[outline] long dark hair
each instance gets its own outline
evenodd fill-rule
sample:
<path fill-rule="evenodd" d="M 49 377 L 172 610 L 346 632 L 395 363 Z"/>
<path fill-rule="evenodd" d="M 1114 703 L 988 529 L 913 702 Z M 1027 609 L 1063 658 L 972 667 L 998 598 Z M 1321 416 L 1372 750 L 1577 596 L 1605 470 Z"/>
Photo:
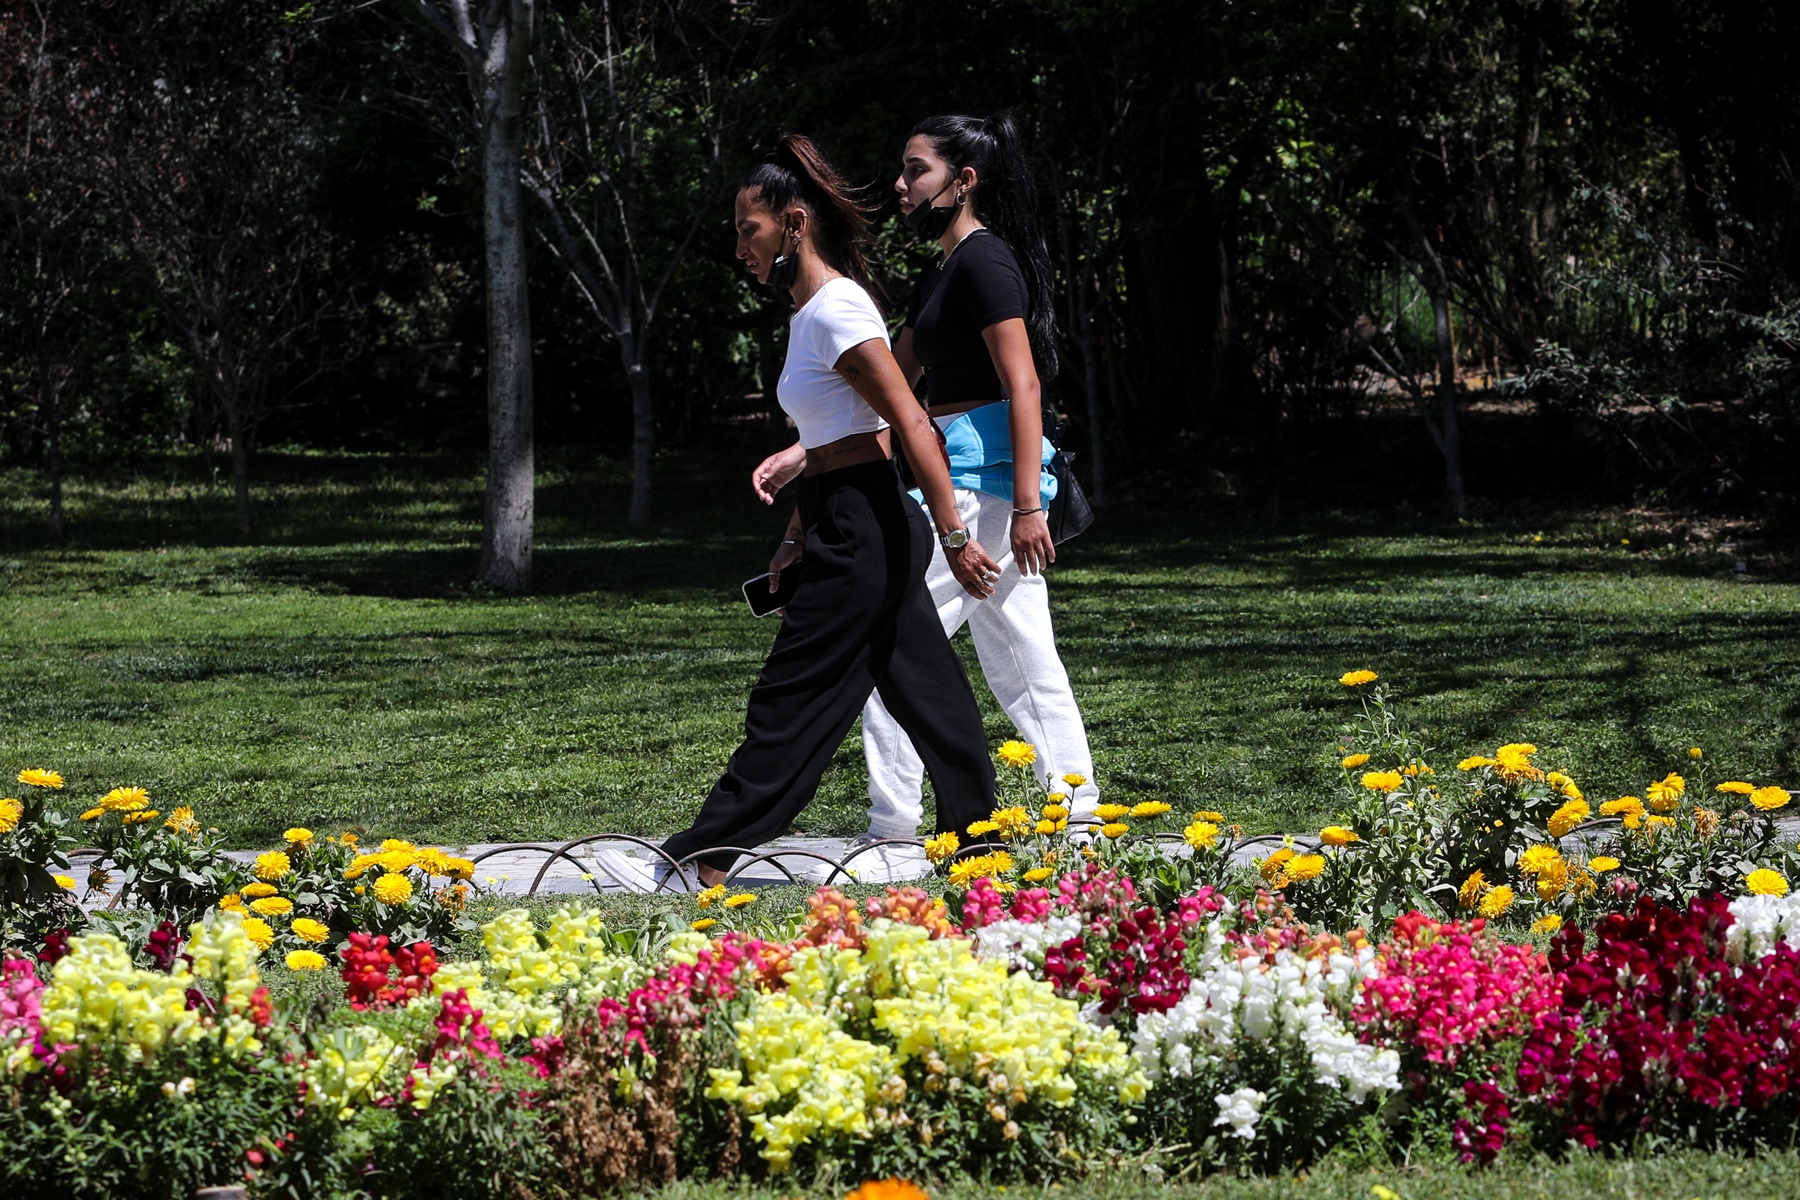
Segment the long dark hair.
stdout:
<path fill-rule="evenodd" d="M 786 134 L 741 181 L 738 190 L 755 189 L 759 200 L 779 214 L 797 202 L 805 205 L 820 231 L 814 243 L 821 256 L 831 267 L 872 291 L 871 275 L 863 246 L 873 209 L 858 199 L 856 192 L 828 162 L 812 139 L 800 134 Z"/>
<path fill-rule="evenodd" d="M 979 183 L 969 196 L 979 218 L 1008 244 L 1021 266 L 1027 288 L 1028 306 L 1026 325 L 1041 380 L 1054 379 L 1059 368 L 1049 252 L 1037 218 L 1036 193 L 1017 122 L 1009 111 L 982 119 L 964 115 L 933 116 L 919 122 L 910 136 L 925 136 L 955 174 L 968 166 L 976 171 Z"/>

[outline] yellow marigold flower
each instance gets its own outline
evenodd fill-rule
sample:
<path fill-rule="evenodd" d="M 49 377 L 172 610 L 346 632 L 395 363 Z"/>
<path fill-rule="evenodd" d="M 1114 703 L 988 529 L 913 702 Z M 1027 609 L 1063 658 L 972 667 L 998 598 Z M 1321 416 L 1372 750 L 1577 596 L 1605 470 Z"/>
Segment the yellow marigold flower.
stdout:
<path fill-rule="evenodd" d="M 1003 875 L 1011 871 L 1014 865 L 1012 857 L 1003 850 L 986 855 L 972 856 L 953 862 L 949 870 L 949 881 L 953 886 L 965 889 L 979 879 Z"/>
<path fill-rule="evenodd" d="M 990 818 L 995 824 L 1002 837 L 1009 839 L 1025 836 L 1034 830 L 1035 824 L 1027 810 L 1021 806 L 1012 806 L 991 812 Z"/>
<path fill-rule="evenodd" d="M 1635 796 L 1625 796 L 1601 805 L 1600 811 L 1603 816 L 1628 816 L 1641 817 L 1646 813 L 1643 801 Z"/>
<path fill-rule="evenodd" d="M 279 890 L 275 885 L 258 881 L 250 884 L 241 889 L 242 895 L 253 898 L 267 897 L 277 895 Z"/>
<path fill-rule="evenodd" d="M 358 845 L 359 839 L 357 835 L 349 831 L 345 831 L 340 834 L 337 839 L 340 844 L 350 848 Z"/>
<path fill-rule="evenodd" d="M 310 830 L 303 827 L 291 827 L 283 832 L 284 840 L 290 845 L 306 848 L 314 839 L 314 833 Z"/>
<path fill-rule="evenodd" d="M 98 819 L 105 814 L 106 810 L 102 808 L 97 807 L 84 811 L 79 818 L 81 821 L 88 822 Z"/>
<path fill-rule="evenodd" d="M 76 889 L 77 885 L 76 881 L 70 876 L 63 874 L 56 874 L 52 877 L 57 886 L 63 889 L 72 891 Z"/>
<path fill-rule="evenodd" d="M 998 823 L 990 819 L 974 821 L 966 828 L 971 837 L 981 837 L 987 834 L 996 832 L 1000 829 Z"/>
<path fill-rule="evenodd" d="M 1401 770 L 1402 774 L 1409 777 L 1421 775 L 1432 775 L 1436 773 L 1429 765 L 1422 763 L 1414 763 L 1404 766 Z"/>
<path fill-rule="evenodd" d="M 24 769 L 17 774 L 16 781 L 27 785 L 55 789 L 61 789 L 64 785 L 63 777 L 58 772 L 40 769 Z"/>
<path fill-rule="evenodd" d="M 1546 774 L 1545 781 L 1567 799 L 1571 801 L 1581 801 L 1585 799 L 1581 790 L 1571 778 L 1561 773 L 1552 771 Z"/>
<path fill-rule="evenodd" d="M 1727 781 L 1716 785 L 1715 792 L 1723 793 L 1750 795 L 1756 790 L 1753 784 L 1742 781 Z"/>
<path fill-rule="evenodd" d="M 1547 827 L 1551 835 L 1559 838 L 1567 835 L 1570 831 L 1589 817 L 1591 811 L 1589 805 L 1583 800 L 1571 799 L 1554 812 L 1547 823 Z"/>
<path fill-rule="evenodd" d="M 153 821 L 161 816 L 159 810 L 150 809 L 123 814 L 122 819 L 122 825 L 138 825 Z"/>
<path fill-rule="evenodd" d="M 1327 865 L 1327 861 L 1322 855 L 1314 854 L 1298 855 L 1287 864 L 1285 873 L 1291 881 L 1304 882 L 1316 878 L 1323 873 Z"/>
<path fill-rule="evenodd" d="M 1490 767 L 1498 765 L 1494 759 L 1484 756 L 1469 756 L 1458 763 L 1458 770 L 1467 771 L 1485 767 Z"/>
<path fill-rule="evenodd" d="M 1275 851 L 1258 864 L 1260 872 L 1267 882 L 1273 883 L 1278 876 L 1285 876 L 1285 865 L 1296 856 L 1292 848 L 1284 847 Z"/>
<path fill-rule="evenodd" d="M 1560 930 L 1564 920 L 1560 915 L 1552 913 L 1540 917 L 1534 921 L 1531 927 L 1532 933 L 1553 934 Z"/>
<path fill-rule="evenodd" d="M 1783 896 L 1789 891 L 1788 881 L 1778 872 L 1768 869 L 1758 869 L 1750 873 L 1746 878 L 1746 888 L 1749 894 L 1758 895 Z"/>
<path fill-rule="evenodd" d="M 1362 840 L 1354 830 L 1346 827 L 1333 825 L 1325 827 L 1320 831 L 1320 840 L 1324 845 L 1339 847 Z"/>
<path fill-rule="evenodd" d="M 17 827 L 23 817 L 24 807 L 23 802 L 16 798 L 5 798 L 0 800 L 0 833 L 10 832 Z"/>
<path fill-rule="evenodd" d="M 466 883 L 458 882 L 452 886 L 441 889 L 437 893 L 437 901 L 441 908 L 451 911 L 460 912 L 466 903 L 470 890 Z"/>
<path fill-rule="evenodd" d="M 1116 839 L 1129 831 L 1130 826 L 1123 822 L 1109 822 L 1101 825 L 1100 832 L 1109 839 Z"/>
<path fill-rule="evenodd" d="M 99 806 L 108 811 L 127 812 L 141 810 L 149 804 L 149 794 L 145 789 L 138 787 L 121 787 L 114 789 L 100 799 Z"/>
<path fill-rule="evenodd" d="M 1059 824 L 1056 820 L 1045 818 L 1036 822 L 1035 831 L 1040 835 L 1052 835 L 1059 831 Z"/>
<path fill-rule="evenodd" d="M 1703 751 L 1701 747 L 1696 746 L 1689 749 L 1688 754 L 1691 760 L 1701 760 L 1703 757 Z"/>
<path fill-rule="evenodd" d="M 1651 807 L 1660 812 L 1670 811 L 1678 807 L 1680 798 L 1685 792 L 1685 780 L 1679 774 L 1670 773 L 1663 780 L 1651 783 L 1647 789 L 1646 795 Z"/>
<path fill-rule="evenodd" d="M 1183 829 L 1183 840 L 1190 846 L 1196 849 L 1206 849 L 1216 844 L 1220 831 L 1219 826 L 1211 822 L 1197 820 Z"/>
<path fill-rule="evenodd" d="M 1458 889 L 1458 905 L 1465 909 L 1472 909 L 1476 907 L 1481 897 L 1489 888 L 1483 872 L 1479 869 L 1470 874 Z"/>
<path fill-rule="evenodd" d="M 1340 764 L 1343 769 L 1350 770 L 1365 765 L 1372 759 L 1368 753 L 1357 753 L 1346 756 L 1342 759 Z"/>
<path fill-rule="evenodd" d="M 1116 804 L 1100 804 L 1095 810 L 1094 815 L 1103 822 L 1114 821 L 1127 815 L 1130 811 L 1128 806 Z"/>
<path fill-rule="evenodd" d="M 1554 847 L 1547 844 L 1538 843 L 1527 848 L 1520 856 L 1517 863 L 1517 868 L 1521 874 L 1534 876 L 1563 862 L 1560 852 Z"/>
<path fill-rule="evenodd" d="M 1037 867 L 1025 872 L 1022 877 L 1026 882 L 1035 884 L 1043 881 L 1054 874 L 1054 867 Z"/>
<path fill-rule="evenodd" d="M 1130 809 L 1128 815 L 1135 819 L 1151 819 L 1165 814 L 1171 811 L 1172 806 L 1167 803 L 1158 801 L 1146 801 L 1135 805 Z"/>
<path fill-rule="evenodd" d="M 949 831 L 942 834 L 926 839 L 924 845 L 927 857 L 934 864 L 941 863 L 955 854 L 960 847 L 960 842 L 955 832 Z"/>
<path fill-rule="evenodd" d="M 709 908 L 715 903 L 725 898 L 728 890 L 724 884 L 717 884 L 705 889 L 697 895 L 696 901 L 701 909 Z"/>
<path fill-rule="evenodd" d="M 1072 788 L 1079 788 L 1085 785 L 1088 781 L 1086 776 L 1078 773 L 1068 773 L 1061 776 L 1063 782 Z"/>
<path fill-rule="evenodd" d="M 327 925 L 311 918 L 301 917 L 294 920 L 290 926 L 291 931 L 302 940 L 316 944 L 325 942 L 330 936 L 330 930 Z"/>
<path fill-rule="evenodd" d="M 280 851 L 270 851 L 258 855 L 255 860 L 253 870 L 258 879 L 273 882 L 288 874 L 292 868 L 288 855 Z"/>
<path fill-rule="evenodd" d="M 703 932 L 715 926 L 718 922 L 716 918 L 706 917 L 694 921 L 690 923 L 690 929 L 699 932 Z"/>
<path fill-rule="evenodd" d="M 1021 769 L 1031 766 L 1036 760 L 1035 748 L 1029 743 L 1017 740 L 1009 740 L 1000 745 L 997 756 L 1002 764 L 1008 767 Z"/>
<path fill-rule="evenodd" d="M 253 900 L 248 907 L 262 916 L 282 916 L 291 914 L 294 906 L 292 901 L 284 897 L 274 896 Z"/>
<path fill-rule="evenodd" d="M 1207 810 L 1202 810 L 1194 813 L 1194 819 L 1198 821 L 1204 821 L 1216 823 L 1221 823 L 1225 820 L 1223 814 L 1218 812 Z"/>
<path fill-rule="evenodd" d="M 1546 903 L 1552 902 L 1562 895 L 1568 883 L 1569 874 L 1567 864 L 1560 860 L 1545 867 L 1537 873 L 1536 890 L 1540 899 Z"/>
<path fill-rule="evenodd" d="M 385 850 L 374 858 L 385 873 L 400 873 L 418 864 L 418 854 L 411 850 Z"/>
<path fill-rule="evenodd" d="M 1611 856 L 1602 855 L 1591 858 L 1587 865 L 1588 869 L 1596 873 L 1603 873 L 1620 868 L 1620 860 Z"/>
<path fill-rule="evenodd" d="M 1791 799 L 1791 794 L 1786 790 L 1777 786 L 1768 786 L 1755 789 L 1750 795 L 1750 801 L 1758 810 L 1771 811 L 1787 806 Z"/>
<path fill-rule="evenodd" d="M 191 836 L 200 832 L 201 827 L 191 807 L 178 805 L 164 822 L 164 827 L 179 834 Z"/>
<path fill-rule="evenodd" d="M 755 893 L 746 892 L 729 896 L 721 901 L 722 907 L 729 909 L 735 909 L 743 907 L 754 902 L 757 898 Z"/>
<path fill-rule="evenodd" d="M 1339 682 L 1345 687 L 1353 687 L 1376 681 L 1379 677 L 1377 673 L 1371 670 L 1361 669 L 1348 672 L 1341 676 Z"/>
<path fill-rule="evenodd" d="M 1052 821 L 1066 819 L 1069 815 L 1069 809 L 1062 804 L 1052 802 L 1044 805 L 1041 811 L 1042 816 Z"/>
<path fill-rule="evenodd" d="M 321 954 L 315 951 L 304 949 L 296 949 L 288 953 L 285 958 L 285 965 L 292 970 L 323 970 L 326 965 L 326 960 Z"/>
<path fill-rule="evenodd" d="M 386 852 L 403 851 L 401 852 L 412 852 L 417 850 L 417 846 L 413 843 L 404 839 L 388 838 L 381 843 L 381 851 Z"/>
<path fill-rule="evenodd" d="M 244 903 L 238 894 L 232 893 L 221 897 L 217 906 L 220 910 L 241 912 L 245 911 Z"/>
<path fill-rule="evenodd" d="M 476 864 L 470 859 L 458 856 L 448 856 L 446 860 L 446 871 L 449 877 L 463 881 L 471 880 Z"/>
<path fill-rule="evenodd" d="M 388 905 L 400 905 L 409 900 L 413 894 L 414 886 L 411 880 L 403 874 L 392 873 L 383 875 L 373 884 L 374 893 L 378 901 Z"/>
<path fill-rule="evenodd" d="M 1482 917 L 1489 919 L 1496 919 L 1505 914 L 1513 904 L 1514 898 L 1513 890 L 1509 886 L 1501 885 L 1490 890 L 1479 901 L 1479 912 Z"/>
<path fill-rule="evenodd" d="M 1366 772 L 1361 778 L 1361 785 L 1366 789 L 1386 794 L 1395 791 L 1402 785 L 1403 777 L 1396 771 Z"/>
<path fill-rule="evenodd" d="M 272 927 L 258 917 L 246 917 L 242 923 L 243 931 L 257 947 L 259 951 L 265 951 L 273 945 L 275 937 Z"/>
<path fill-rule="evenodd" d="M 1649 825 L 1653 828 L 1673 826 L 1676 822 L 1674 818 L 1665 815 L 1655 814 L 1651 814 L 1646 819 Z"/>

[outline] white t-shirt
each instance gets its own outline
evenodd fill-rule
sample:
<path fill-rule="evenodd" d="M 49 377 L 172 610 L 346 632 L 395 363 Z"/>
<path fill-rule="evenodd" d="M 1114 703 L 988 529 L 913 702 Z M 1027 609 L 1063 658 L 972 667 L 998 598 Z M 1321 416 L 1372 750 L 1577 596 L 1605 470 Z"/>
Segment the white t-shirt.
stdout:
<path fill-rule="evenodd" d="M 875 338 L 888 345 L 887 328 L 868 292 L 850 278 L 839 276 L 828 281 L 792 316 L 785 363 L 777 388 L 780 405 L 795 421 L 801 445 L 809 449 L 825 445 L 852 434 L 877 431 L 888 425 L 834 368 L 844 352 Z"/>

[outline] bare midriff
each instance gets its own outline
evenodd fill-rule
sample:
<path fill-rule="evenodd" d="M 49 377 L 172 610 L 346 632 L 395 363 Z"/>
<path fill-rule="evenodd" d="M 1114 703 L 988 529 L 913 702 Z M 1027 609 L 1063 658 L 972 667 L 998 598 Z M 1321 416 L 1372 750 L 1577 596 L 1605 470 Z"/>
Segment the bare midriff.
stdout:
<path fill-rule="evenodd" d="M 871 462 L 883 461 L 892 457 L 890 433 L 885 430 L 853 434 L 822 446 L 807 449 L 803 475 L 813 476 L 845 467 Z"/>

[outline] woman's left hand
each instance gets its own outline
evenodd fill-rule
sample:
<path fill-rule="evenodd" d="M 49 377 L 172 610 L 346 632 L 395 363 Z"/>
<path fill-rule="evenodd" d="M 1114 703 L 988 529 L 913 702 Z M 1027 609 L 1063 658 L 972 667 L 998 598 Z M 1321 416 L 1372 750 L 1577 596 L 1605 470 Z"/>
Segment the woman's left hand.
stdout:
<path fill-rule="evenodd" d="M 1022 575 L 1038 574 L 1055 561 L 1055 549 L 1048 527 L 1046 515 L 1040 511 L 1026 515 L 1014 515 L 1011 522 L 1010 539 L 1014 559 Z"/>

